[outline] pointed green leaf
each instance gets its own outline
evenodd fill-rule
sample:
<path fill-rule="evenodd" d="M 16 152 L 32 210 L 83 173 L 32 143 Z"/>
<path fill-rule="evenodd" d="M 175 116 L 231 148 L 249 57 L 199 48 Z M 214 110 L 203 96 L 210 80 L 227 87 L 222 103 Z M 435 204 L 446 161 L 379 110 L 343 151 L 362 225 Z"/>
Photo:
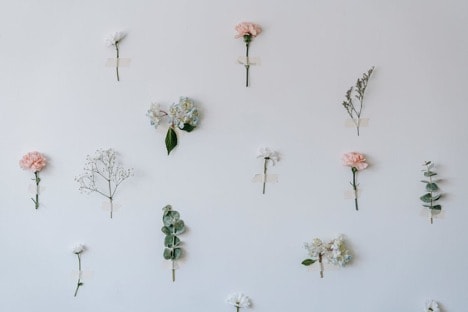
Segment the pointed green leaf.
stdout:
<path fill-rule="evenodd" d="M 426 193 L 426 194 L 420 197 L 420 198 L 423 202 L 430 203 L 433 199 L 430 193 Z"/>
<path fill-rule="evenodd" d="M 441 209 L 441 205 L 435 205 L 431 208 L 434 210 L 439 210 L 440 211 Z"/>
<path fill-rule="evenodd" d="M 437 173 L 430 171 L 426 171 L 425 173 L 424 171 L 424 176 L 429 177 L 437 175 Z"/>
<path fill-rule="evenodd" d="M 306 259 L 300 263 L 306 266 L 309 266 L 316 262 L 316 260 L 308 259 Z"/>
<path fill-rule="evenodd" d="M 165 140 L 166 147 L 168 154 L 169 155 L 172 150 L 177 146 L 177 137 L 176 133 L 172 127 L 169 127 Z"/>
<path fill-rule="evenodd" d="M 426 204 L 421 205 L 424 207 L 430 208 L 433 206 Z"/>
<path fill-rule="evenodd" d="M 167 248 L 165 248 L 163 254 L 164 259 L 168 260 L 172 259 L 172 250 Z"/>
<path fill-rule="evenodd" d="M 422 180 L 421 181 L 421 182 L 426 183 L 430 183 L 430 181 Z"/>
<path fill-rule="evenodd" d="M 433 192 L 438 190 L 439 189 L 436 183 L 430 183 L 426 184 L 426 190 L 430 192 Z"/>
<path fill-rule="evenodd" d="M 182 253 L 182 252 L 181 248 L 175 248 L 173 251 L 173 255 L 172 259 L 175 260 L 179 259 L 181 257 Z"/>
<path fill-rule="evenodd" d="M 161 228 L 161 230 L 164 234 L 168 235 L 172 234 L 171 233 L 170 229 L 166 226 L 165 226 Z"/>
<path fill-rule="evenodd" d="M 187 123 L 185 123 L 183 128 L 180 129 L 187 132 L 190 132 L 194 130 L 195 128 L 195 126 L 193 126 Z"/>

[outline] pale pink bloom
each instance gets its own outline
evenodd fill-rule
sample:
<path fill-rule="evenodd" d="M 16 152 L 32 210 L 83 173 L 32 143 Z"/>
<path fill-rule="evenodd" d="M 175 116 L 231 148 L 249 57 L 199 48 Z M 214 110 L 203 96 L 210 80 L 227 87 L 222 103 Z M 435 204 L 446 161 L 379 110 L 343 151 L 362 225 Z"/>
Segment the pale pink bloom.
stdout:
<path fill-rule="evenodd" d="M 368 164 L 366 163 L 366 159 L 363 154 L 362 154 L 355 152 L 351 152 L 343 155 L 342 159 L 344 165 L 352 168 L 356 168 L 358 170 L 362 170 L 366 168 L 367 168 Z"/>
<path fill-rule="evenodd" d="M 34 152 L 30 152 L 23 156 L 19 163 L 20 167 L 25 170 L 29 170 L 35 173 L 41 171 L 46 165 L 46 158 L 40 153 L 36 151 L 32 151 Z"/>
<path fill-rule="evenodd" d="M 262 32 L 262 30 L 260 26 L 254 23 L 248 22 L 243 22 L 235 26 L 235 30 L 236 30 L 238 34 L 234 37 L 236 38 L 240 38 L 246 35 L 252 35 L 250 36 L 255 37 L 258 35 Z"/>

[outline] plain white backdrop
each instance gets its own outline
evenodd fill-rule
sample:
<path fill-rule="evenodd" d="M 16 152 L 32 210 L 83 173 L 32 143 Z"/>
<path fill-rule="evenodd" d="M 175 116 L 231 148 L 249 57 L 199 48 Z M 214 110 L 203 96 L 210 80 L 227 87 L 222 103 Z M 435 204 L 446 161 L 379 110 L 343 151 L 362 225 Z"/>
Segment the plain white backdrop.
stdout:
<path fill-rule="evenodd" d="M 6 312 L 113 311 L 117 312 L 182 311 L 235 311 L 223 301 L 232 291 L 241 291 L 253 298 L 252 312 L 297 311 L 422 311 L 426 299 L 439 300 L 445 312 L 465 310 L 468 248 L 466 194 L 468 131 L 466 98 L 468 42 L 466 31 L 468 1 L 432 1 L 333 0 L 329 1 L 203 0 L 114 1 L 3 0 L 0 12 L 0 178 L 0 310 Z M 81 173 L 87 154 L 110 146 L 118 152 L 124 167 L 134 168 L 135 176 L 124 182 L 116 200 L 121 205 L 111 221 L 98 194 L 81 195 L 73 178 Z M 201 107 L 201 124 L 193 133 L 179 135 L 179 146 L 167 157 L 164 144 L 165 128 L 154 130 L 145 114 L 152 101 L 168 106 L 180 96 L 190 96 Z M 307 255 L 302 244 L 316 237 L 329 240 L 342 232 L 355 258 L 348 267 L 325 271 L 325 279 L 300 264 Z M 181 236 L 186 254 L 179 266 L 176 283 L 171 283 L 170 264 L 163 259 L 162 208 L 171 203 L 187 224 L 188 231 Z M 367 91 L 363 116 L 369 118 L 369 126 L 362 128 L 360 137 L 344 125 L 347 115 L 341 104 L 347 89 L 371 66 L 377 66 Z M 421 166 L 425 160 L 435 161 L 441 180 L 443 214 L 431 226 L 418 198 L 424 193 Z M 251 56 L 261 58 L 261 65 L 251 67 L 251 87 L 244 88 L 244 68 L 235 61 L 246 52 L 242 39 L 234 39 L 234 26 L 243 20 L 259 23 L 265 31 L 251 44 Z M 24 153 L 35 150 L 45 153 L 50 163 L 42 173 L 41 207 L 36 211 L 29 197 L 32 174 L 21 170 L 17 163 Z M 350 188 L 351 171 L 340 163 L 341 154 L 351 151 L 366 153 L 371 166 L 357 176 L 362 190 L 359 213 L 343 193 Z M 269 171 L 279 175 L 279 183 L 268 185 L 266 195 L 261 195 L 261 185 L 252 183 L 251 178 L 262 170 L 262 161 L 256 158 L 257 147 L 268 146 L 281 152 L 281 161 Z M 114 70 L 104 65 L 115 52 L 104 44 L 105 37 L 116 31 L 129 32 L 121 45 L 121 57 L 131 59 L 131 65 L 120 69 L 121 81 L 116 83 Z M 85 283 L 74 299 L 76 260 L 70 249 L 79 241 L 90 248 L 82 257 Z"/>

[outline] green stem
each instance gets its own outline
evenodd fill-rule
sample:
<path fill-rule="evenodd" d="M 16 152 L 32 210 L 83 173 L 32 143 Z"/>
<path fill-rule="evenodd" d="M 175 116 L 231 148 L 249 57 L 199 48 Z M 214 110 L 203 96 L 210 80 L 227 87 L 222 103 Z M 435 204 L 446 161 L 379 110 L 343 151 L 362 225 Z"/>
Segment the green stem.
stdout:
<path fill-rule="evenodd" d="M 236 306 L 236 312 L 239 312 L 240 307 L 238 306 Z"/>
<path fill-rule="evenodd" d="M 108 197 L 110 201 L 110 217 L 112 220 L 113 214 L 113 199 L 111 185 L 111 181 L 110 179 L 106 180 L 108 181 L 109 195 L 109 197 Z"/>
<path fill-rule="evenodd" d="M 118 47 L 119 43 L 118 40 L 115 44 L 116 50 L 116 55 L 117 53 L 116 60 L 116 69 L 117 81 L 120 81 L 119 72 L 119 45 Z"/>
<path fill-rule="evenodd" d="M 245 66 L 246 70 L 246 87 L 250 86 L 249 85 L 249 70 L 250 66 L 249 57 L 249 48 L 250 42 L 246 42 L 246 62 Z"/>
<path fill-rule="evenodd" d="M 356 182 L 356 175 L 357 169 L 356 167 L 352 167 L 353 179 L 352 186 L 353 186 L 355 201 L 355 208 L 357 212 L 358 210 L 358 194 Z"/>
<path fill-rule="evenodd" d="M 175 273 L 174 260 L 172 260 L 172 281 L 175 282 Z"/>
<path fill-rule="evenodd" d="M 33 173 L 35 174 L 35 176 L 36 190 L 35 199 L 33 198 L 31 198 L 35 205 L 35 209 L 38 209 L 39 207 L 39 187 L 40 179 L 38 175 L 38 171 L 37 171 Z"/>
<path fill-rule="evenodd" d="M 76 297 L 78 292 L 79 287 L 82 285 L 81 278 L 82 273 L 81 264 L 81 258 L 80 253 L 77 253 L 78 260 L 79 272 L 78 280 L 74 295 L 74 297 Z"/>
<path fill-rule="evenodd" d="M 322 257 L 322 253 L 320 253 L 319 256 L 320 272 L 320 277 L 323 278 L 323 266 Z"/>
<path fill-rule="evenodd" d="M 263 178 L 263 194 L 265 194 L 266 183 L 267 177 L 267 162 L 270 158 L 269 157 L 265 157 L 264 159 L 264 163 Z"/>

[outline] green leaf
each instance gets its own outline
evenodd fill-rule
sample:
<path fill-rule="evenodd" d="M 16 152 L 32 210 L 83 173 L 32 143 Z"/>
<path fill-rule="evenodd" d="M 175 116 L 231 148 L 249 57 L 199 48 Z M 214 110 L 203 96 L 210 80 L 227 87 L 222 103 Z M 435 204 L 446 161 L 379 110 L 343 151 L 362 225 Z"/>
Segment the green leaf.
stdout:
<path fill-rule="evenodd" d="M 309 266 L 316 262 L 316 260 L 308 259 L 306 259 L 300 263 L 306 266 Z"/>
<path fill-rule="evenodd" d="M 184 123 L 184 127 L 181 130 L 188 132 L 190 132 L 194 130 L 195 128 L 195 126 L 193 126 L 187 123 Z"/>
<path fill-rule="evenodd" d="M 436 201 L 440 199 L 441 197 L 441 195 L 437 195 L 431 199 L 433 200 L 431 201 Z"/>
<path fill-rule="evenodd" d="M 180 239 L 176 236 L 171 234 L 166 236 L 164 242 L 165 247 L 172 248 L 178 246 L 180 243 Z"/>
<path fill-rule="evenodd" d="M 171 234 L 171 230 L 166 226 L 165 226 L 161 228 L 161 230 L 164 234 L 169 235 Z"/>
<path fill-rule="evenodd" d="M 168 260 L 172 259 L 172 250 L 168 248 L 165 248 L 163 254 L 164 259 Z"/>
<path fill-rule="evenodd" d="M 433 199 L 430 193 L 426 193 L 426 194 L 420 197 L 420 198 L 423 202 L 430 203 L 432 200 L 433 202 Z"/>
<path fill-rule="evenodd" d="M 182 252 L 181 248 L 175 248 L 173 251 L 173 255 L 172 259 L 175 260 L 179 259 L 181 257 L 182 253 Z"/>
<path fill-rule="evenodd" d="M 431 208 L 432 206 L 433 205 L 423 204 L 423 207 Z"/>
<path fill-rule="evenodd" d="M 424 171 L 424 176 L 429 177 L 437 175 L 437 173 L 430 171 L 426 171 L 425 173 Z"/>
<path fill-rule="evenodd" d="M 180 216 L 180 214 L 176 211 L 168 211 L 163 217 L 163 221 L 164 225 L 169 226 L 173 225 L 179 220 Z"/>
<path fill-rule="evenodd" d="M 431 208 L 434 210 L 439 210 L 440 211 L 441 209 L 441 205 L 435 205 Z"/>
<path fill-rule="evenodd" d="M 184 232 L 185 230 L 185 225 L 183 221 L 181 220 L 179 220 L 175 222 L 174 225 L 175 234 L 180 234 Z"/>
<path fill-rule="evenodd" d="M 421 182 L 426 183 L 430 183 L 430 181 L 422 180 L 421 181 Z"/>
<path fill-rule="evenodd" d="M 436 183 L 430 183 L 426 184 L 426 190 L 430 192 L 433 192 L 438 190 L 439 189 Z"/>
<path fill-rule="evenodd" d="M 168 154 L 169 155 L 172 150 L 177 146 L 177 137 L 176 133 L 172 127 L 169 127 L 165 140 L 165 142 Z"/>

